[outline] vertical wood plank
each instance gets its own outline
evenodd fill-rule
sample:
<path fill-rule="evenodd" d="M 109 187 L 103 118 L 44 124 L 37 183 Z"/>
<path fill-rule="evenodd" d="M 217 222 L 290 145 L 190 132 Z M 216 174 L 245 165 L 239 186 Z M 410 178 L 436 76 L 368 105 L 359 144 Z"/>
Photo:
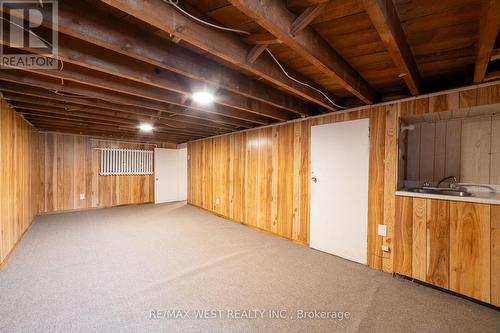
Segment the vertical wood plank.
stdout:
<path fill-rule="evenodd" d="M 420 181 L 432 182 L 434 178 L 434 162 L 435 136 L 436 131 L 435 128 L 435 123 L 421 123 L 420 162 Z"/>
<path fill-rule="evenodd" d="M 445 177 L 446 161 L 446 143 L 447 125 L 447 121 L 438 121 L 436 124 L 435 147 L 434 150 L 434 174 L 433 178 L 436 182 Z"/>
<path fill-rule="evenodd" d="M 387 227 L 387 236 L 384 237 L 383 244 L 392 248 L 390 252 L 385 254 L 382 261 L 382 269 L 387 272 L 393 272 L 393 251 L 392 251 L 394 232 L 395 208 L 395 195 L 397 180 L 397 167 L 398 155 L 397 151 L 398 133 L 398 113 L 399 115 L 398 105 L 388 105 L 386 108 L 386 121 L 385 142 L 384 195 L 384 223 Z"/>
<path fill-rule="evenodd" d="M 412 256 L 412 277 L 421 281 L 426 281 L 426 247 L 427 249 L 426 239 L 427 206 L 427 199 L 414 198 L 413 203 L 413 233 Z"/>
<path fill-rule="evenodd" d="M 490 239 L 490 205 L 459 202 L 451 202 L 450 207 L 450 288 L 453 291 L 481 300 L 485 302 L 490 302 Z"/>
<path fill-rule="evenodd" d="M 484 184 L 489 183 L 490 177 L 491 126 L 490 117 L 484 118 L 463 119 L 462 124 L 461 153 L 461 180 L 464 182 L 468 182 Z"/>
<path fill-rule="evenodd" d="M 396 213 L 395 228 L 394 251 L 394 272 L 407 276 L 412 276 L 412 258 L 413 236 L 413 198 L 409 197 L 396 197 Z"/>
<path fill-rule="evenodd" d="M 426 282 L 445 288 L 449 288 L 449 266 L 450 222 L 449 215 L 450 207 L 448 201 L 440 200 L 427 200 L 427 232 L 426 243 L 427 253 L 426 257 L 427 273 Z"/>
<path fill-rule="evenodd" d="M 407 180 L 414 181 L 420 181 L 420 152 L 421 130 L 421 124 L 414 124 L 414 130 L 408 132 L 408 139 L 407 164 Z"/>
<path fill-rule="evenodd" d="M 446 147 L 445 170 L 445 176 L 455 176 L 459 179 L 461 179 L 460 169 L 461 155 L 461 137 L 462 123 L 460 119 L 455 119 L 447 121 L 446 136 Z"/>
<path fill-rule="evenodd" d="M 490 179 L 489 184 L 495 184 L 500 185 L 500 115 L 496 115 L 492 117 L 492 122 L 491 153 Z"/>
<path fill-rule="evenodd" d="M 370 115 L 370 141 L 369 174 L 369 192 L 368 199 L 369 203 L 368 216 L 368 265 L 373 268 L 382 269 L 382 237 L 378 236 L 377 228 L 379 224 L 384 224 L 384 192 L 385 166 L 384 162 L 385 158 L 385 142 L 386 122 L 385 107 L 372 107 Z"/>
<path fill-rule="evenodd" d="M 492 205 L 491 208 L 491 304 L 498 306 L 500 306 L 500 205 Z"/>

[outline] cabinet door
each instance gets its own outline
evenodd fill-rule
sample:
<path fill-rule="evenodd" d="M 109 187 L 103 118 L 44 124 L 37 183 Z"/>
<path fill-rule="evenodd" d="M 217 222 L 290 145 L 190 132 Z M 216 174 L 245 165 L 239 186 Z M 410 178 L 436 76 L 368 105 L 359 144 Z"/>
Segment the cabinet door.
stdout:
<path fill-rule="evenodd" d="M 426 265 L 427 263 L 426 278 L 426 282 L 444 288 L 449 288 L 449 255 L 450 233 L 450 221 L 449 216 L 450 202 L 442 200 L 427 200 L 427 223 L 426 228 L 427 232 Z"/>
<path fill-rule="evenodd" d="M 453 291 L 487 302 L 490 301 L 490 205 L 456 202 L 451 202 L 450 207 L 450 288 Z"/>

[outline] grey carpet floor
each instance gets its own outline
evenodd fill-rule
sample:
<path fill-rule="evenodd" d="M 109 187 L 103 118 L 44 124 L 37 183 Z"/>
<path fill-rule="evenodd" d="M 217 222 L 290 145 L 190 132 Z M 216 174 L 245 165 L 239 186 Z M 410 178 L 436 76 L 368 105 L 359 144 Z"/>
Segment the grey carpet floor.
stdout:
<path fill-rule="evenodd" d="M 353 263 L 223 219 L 182 203 L 134 206 L 38 217 L 15 251 L 0 277 L 0 332 L 154 332 L 159 331 L 220 332 L 500 332 L 500 313 L 490 308 Z M 298 318 L 301 311 L 325 311 L 330 317 L 348 312 L 349 318 L 306 319 Z M 199 310 L 212 310 L 204 319 L 199 319 Z M 269 310 L 273 312 L 279 318 L 271 318 Z M 181 314 L 184 318 L 172 318 Z"/>

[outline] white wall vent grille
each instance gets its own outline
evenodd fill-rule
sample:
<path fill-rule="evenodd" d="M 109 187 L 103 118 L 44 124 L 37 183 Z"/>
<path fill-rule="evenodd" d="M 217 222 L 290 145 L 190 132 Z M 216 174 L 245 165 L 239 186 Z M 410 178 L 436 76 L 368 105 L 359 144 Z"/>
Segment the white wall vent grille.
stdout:
<path fill-rule="evenodd" d="M 153 174 L 153 151 L 149 150 L 115 149 L 117 148 L 101 148 L 100 161 L 100 176 L 123 175 L 148 175 Z"/>

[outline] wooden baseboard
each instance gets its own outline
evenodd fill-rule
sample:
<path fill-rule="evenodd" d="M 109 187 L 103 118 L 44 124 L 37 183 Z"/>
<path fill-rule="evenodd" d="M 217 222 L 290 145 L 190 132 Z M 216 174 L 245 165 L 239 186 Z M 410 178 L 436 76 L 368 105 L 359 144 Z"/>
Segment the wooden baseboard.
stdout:
<path fill-rule="evenodd" d="M 147 204 L 153 204 L 152 200 L 147 202 L 137 203 L 136 203 L 117 205 L 101 207 L 90 207 L 74 209 L 66 210 L 62 210 L 47 212 L 41 212 L 37 215 L 43 216 L 41 215 L 49 215 L 67 213 L 76 212 L 91 211 L 101 209 L 118 207 L 131 206 L 135 206 Z"/>
<path fill-rule="evenodd" d="M 32 219 L 30 223 L 26 229 L 21 235 L 9 252 L 6 256 L 0 263 L 0 272 L 3 271 L 3 270 L 10 258 L 10 257 L 24 236 L 30 229 L 36 217 L 35 215 L 35 218 Z"/>

